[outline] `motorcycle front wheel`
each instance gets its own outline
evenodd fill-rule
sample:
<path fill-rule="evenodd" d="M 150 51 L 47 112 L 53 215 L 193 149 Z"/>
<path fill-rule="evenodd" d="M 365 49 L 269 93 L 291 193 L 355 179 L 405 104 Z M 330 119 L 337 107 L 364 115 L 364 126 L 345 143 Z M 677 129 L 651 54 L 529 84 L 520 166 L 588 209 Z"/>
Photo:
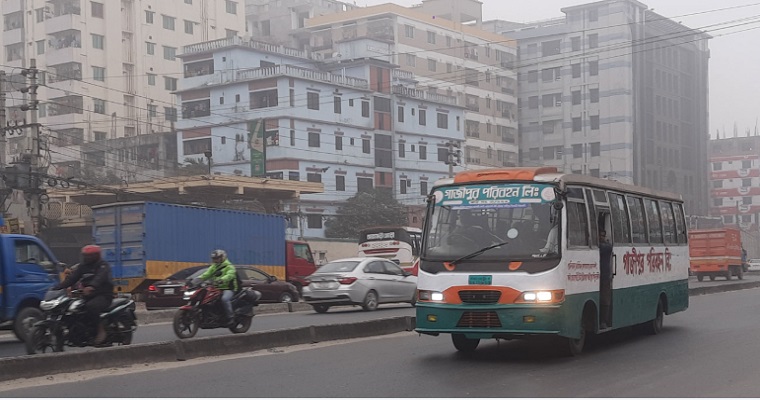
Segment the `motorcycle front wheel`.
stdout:
<path fill-rule="evenodd" d="M 60 332 L 53 333 L 48 327 L 42 326 L 36 326 L 30 328 L 25 339 L 25 345 L 27 354 L 32 355 L 39 353 L 56 352 L 63 352 L 63 338 Z"/>
<path fill-rule="evenodd" d="M 174 317 L 173 324 L 173 329 L 176 336 L 182 339 L 191 338 L 195 336 L 199 328 L 199 322 L 197 314 L 187 310 L 183 310 L 179 309 Z"/>
<path fill-rule="evenodd" d="M 236 316 L 235 321 L 235 325 L 229 328 L 232 333 L 244 333 L 249 330 L 252 323 L 252 316 Z"/>

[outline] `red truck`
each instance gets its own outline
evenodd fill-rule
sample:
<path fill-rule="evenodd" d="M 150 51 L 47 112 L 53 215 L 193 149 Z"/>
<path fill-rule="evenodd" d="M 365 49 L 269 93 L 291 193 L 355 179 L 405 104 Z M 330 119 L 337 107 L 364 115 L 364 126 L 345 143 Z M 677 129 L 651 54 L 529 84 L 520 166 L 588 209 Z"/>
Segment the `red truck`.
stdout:
<path fill-rule="evenodd" d="M 742 247 L 740 231 L 734 228 L 716 228 L 712 229 L 689 230 L 690 269 L 692 274 L 701 282 L 706 276 L 713 280 L 718 276 L 725 277 L 728 281 L 734 276 L 743 279 L 744 270 L 742 256 Z"/>

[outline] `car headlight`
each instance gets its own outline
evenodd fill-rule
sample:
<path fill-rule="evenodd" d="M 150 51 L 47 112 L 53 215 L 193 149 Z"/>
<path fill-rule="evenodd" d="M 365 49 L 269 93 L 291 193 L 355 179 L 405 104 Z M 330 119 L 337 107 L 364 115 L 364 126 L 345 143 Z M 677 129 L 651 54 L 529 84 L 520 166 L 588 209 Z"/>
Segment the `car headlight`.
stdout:
<path fill-rule="evenodd" d="M 444 301 L 444 295 L 442 292 L 425 290 L 418 290 L 418 301 L 425 301 L 440 302 Z"/>

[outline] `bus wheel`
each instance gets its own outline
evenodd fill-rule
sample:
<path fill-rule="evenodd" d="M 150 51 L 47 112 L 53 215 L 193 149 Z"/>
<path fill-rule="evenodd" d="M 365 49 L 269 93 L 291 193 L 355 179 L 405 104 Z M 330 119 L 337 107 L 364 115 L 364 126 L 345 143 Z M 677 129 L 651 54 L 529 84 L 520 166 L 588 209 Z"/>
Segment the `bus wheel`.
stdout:
<path fill-rule="evenodd" d="M 645 323 L 646 332 L 651 335 L 655 335 L 661 333 L 663 327 L 664 313 L 664 308 L 663 304 L 662 299 L 658 300 L 656 313 L 655 318 Z"/>
<path fill-rule="evenodd" d="M 710 281 L 714 281 L 716 279 L 715 275 L 710 275 Z"/>
<path fill-rule="evenodd" d="M 725 275 L 726 280 L 731 280 L 732 276 L 732 267 L 728 267 L 728 269 Z"/>
<path fill-rule="evenodd" d="M 586 340 L 587 333 L 585 329 L 586 328 L 582 328 L 580 338 L 575 339 L 573 338 L 567 338 L 567 356 L 576 356 L 581 354 L 584 348 Z"/>
<path fill-rule="evenodd" d="M 451 334 L 452 341 L 456 349 L 461 352 L 471 352 L 475 351 L 479 344 L 480 339 L 470 339 L 466 337 L 462 334 Z"/>
<path fill-rule="evenodd" d="M 697 274 L 697 278 L 699 282 L 702 282 L 704 278 L 705 277 L 701 274 Z"/>

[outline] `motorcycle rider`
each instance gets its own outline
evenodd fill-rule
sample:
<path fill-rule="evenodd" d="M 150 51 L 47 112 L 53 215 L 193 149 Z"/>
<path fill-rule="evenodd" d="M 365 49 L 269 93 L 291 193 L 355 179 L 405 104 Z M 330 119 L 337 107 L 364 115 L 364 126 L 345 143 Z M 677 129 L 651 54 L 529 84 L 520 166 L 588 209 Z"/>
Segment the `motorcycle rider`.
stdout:
<path fill-rule="evenodd" d="M 234 324 L 234 315 L 231 301 L 235 293 L 238 289 L 238 285 L 235 266 L 227 259 L 227 254 L 224 250 L 218 249 L 211 253 L 212 264 L 203 274 L 198 277 L 201 280 L 206 280 L 211 278 L 215 278 L 214 286 L 223 291 L 221 299 L 227 320 L 226 326 Z"/>
<path fill-rule="evenodd" d="M 75 267 L 62 282 L 54 286 L 53 290 L 58 290 L 71 287 L 77 283 L 81 284 L 85 303 L 84 307 L 86 312 L 85 317 L 92 326 L 97 326 L 97 332 L 93 345 L 103 344 L 107 336 L 104 322 L 100 321 L 100 314 L 108 308 L 112 302 L 114 286 L 110 266 L 102 257 L 102 252 L 100 247 L 96 245 L 87 245 L 81 249 L 82 262 Z"/>

